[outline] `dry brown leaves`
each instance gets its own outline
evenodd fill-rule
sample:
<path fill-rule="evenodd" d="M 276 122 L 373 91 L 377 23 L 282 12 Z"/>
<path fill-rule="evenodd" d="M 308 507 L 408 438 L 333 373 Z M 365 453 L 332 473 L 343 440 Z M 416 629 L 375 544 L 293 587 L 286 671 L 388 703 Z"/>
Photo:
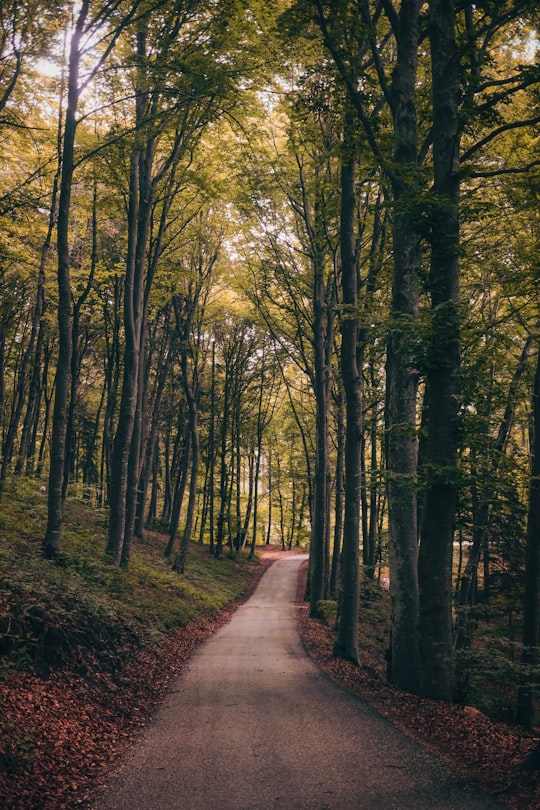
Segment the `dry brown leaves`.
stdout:
<path fill-rule="evenodd" d="M 310 656 L 333 681 L 367 701 L 408 735 L 419 741 L 450 764 L 454 769 L 471 778 L 513 810 L 538 810 L 540 806 L 540 773 L 526 773 L 518 766 L 535 746 L 539 739 L 504 724 L 494 722 L 475 709 L 416 697 L 393 688 L 385 682 L 385 662 L 370 655 L 362 655 L 363 666 L 358 667 L 351 663 L 332 656 L 332 634 L 324 622 L 309 618 L 307 605 L 301 601 L 305 588 L 305 569 L 298 588 L 297 614 L 300 633 Z"/>
<path fill-rule="evenodd" d="M 125 665 L 114 681 L 107 675 L 95 672 L 91 678 L 83 678 L 68 671 L 58 672 L 45 680 L 31 673 L 20 673 L 11 677 L 0 689 L 0 806 L 6 810 L 67 810 L 84 803 L 123 751 L 127 743 L 146 722 L 152 710 L 174 677 L 178 675 L 196 647 L 229 619 L 238 605 L 249 597 L 272 560 L 269 554 L 255 570 L 249 587 L 241 598 L 227 607 L 216 619 L 202 618 L 170 634 L 165 644 L 158 649 L 143 650 Z"/>

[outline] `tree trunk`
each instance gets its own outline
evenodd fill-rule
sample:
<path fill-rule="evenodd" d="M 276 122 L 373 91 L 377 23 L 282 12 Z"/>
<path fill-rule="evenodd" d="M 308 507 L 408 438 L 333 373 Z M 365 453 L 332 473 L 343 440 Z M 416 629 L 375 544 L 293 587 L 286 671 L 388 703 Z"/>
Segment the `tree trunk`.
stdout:
<path fill-rule="evenodd" d="M 219 491 L 220 501 L 218 518 L 217 522 L 216 543 L 215 555 L 217 559 L 222 559 L 227 503 L 228 480 L 227 457 L 227 443 L 230 402 L 230 386 L 229 375 L 226 374 L 222 407 L 223 411 L 221 425 L 220 450 L 220 484 Z"/>
<path fill-rule="evenodd" d="M 128 485 L 128 471 L 129 457 L 137 407 L 141 312 L 143 272 L 141 250 L 141 234 L 139 230 L 139 219 L 146 220 L 145 212 L 140 212 L 140 193 L 146 184 L 140 177 L 142 158 L 139 148 L 135 146 L 132 153 L 130 171 L 130 187 L 128 217 L 128 246 L 124 287 L 124 316 L 125 342 L 121 399 L 111 461 L 109 493 L 110 504 L 108 536 L 106 552 L 117 567 L 121 564 L 126 522 L 126 504 Z"/>
<path fill-rule="evenodd" d="M 197 403 L 197 389 L 196 370 L 194 374 L 194 379 L 190 381 L 187 359 L 187 352 L 184 348 L 182 355 L 182 375 L 186 397 L 188 404 L 191 453 L 191 475 L 185 524 L 180 544 L 180 549 L 173 566 L 174 570 L 180 573 L 184 573 L 187 555 L 192 534 L 196 502 L 199 464 L 200 451 L 199 446 L 198 412 Z"/>
<path fill-rule="evenodd" d="M 377 445 L 378 433 L 377 402 L 374 400 L 370 424 L 370 447 L 371 451 L 370 462 L 369 507 L 369 523 L 367 549 L 364 549 L 364 572 L 370 579 L 374 579 L 375 573 L 378 514 L 378 450 Z M 376 389 L 374 358 L 370 356 L 370 380 L 372 392 Z"/>
<path fill-rule="evenodd" d="M 397 41 L 397 63 L 394 69 L 392 88 L 394 135 L 394 156 L 396 176 L 392 178 L 394 203 L 393 212 L 393 240 L 394 270 L 386 368 L 386 421 L 387 437 L 386 452 L 388 487 L 388 537 L 392 615 L 391 645 L 389 674 L 391 682 L 400 689 L 415 693 L 419 690 L 417 533 L 416 518 L 417 452 L 416 428 L 418 376 L 416 357 L 416 323 L 418 316 L 418 273 L 421 261 L 417 226 L 410 199 L 416 188 L 405 175 L 416 172 L 418 162 L 415 93 L 418 51 L 419 0 L 405 0 L 401 3 Z"/>
<path fill-rule="evenodd" d="M 85 23 L 88 13 L 90 0 L 83 0 L 71 41 L 68 74 L 68 93 L 64 131 L 57 229 L 58 275 L 58 317 L 59 343 L 56 375 L 48 490 L 47 525 L 43 546 L 44 555 L 48 558 L 56 558 L 62 551 L 63 487 L 69 380 L 72 348 L 69 228 L 72 183 L 74 167 L 74 146 L 77 123 L 76 116 L 79 98 L 79 67 L 81 54 L 79 49 Z"/>
<path fill-rule="evenodd" d="M 531 462 L 526 549 L 524 621 L 522 663 L 527 667 L 537 666 L 538 660 L 538 651 L 540 644 L 540 351 L 538 351 L 532 403 L 532 425 Z M 518 703 L 518 721 L 532 731 L 536 719 L 535 688 L 528 684 L 520 689 Z"/>
<path fill-rule="evenodd" d="M 174 491 L 170 522 L 169 535 L 169 539 L 164 554 L 167 558 L 171 556 L 175 541 L 180 519 L 180 515 L 188 476 L 190 454 L 191 448 L 191 433 L 188 422 L 184 427 L 184 437 L 181 460 L 178 466 L 177 476 Z"/>
<path fill-rule="evenodd" d="M 257 414 L 257 423 L 256 446 L 254 450 L 255 456 L 255 461 L 253 475 L 253 528 L 249 554 L 248 559 L 253 559 L 255 555 L 257 532 L 257 527 L 259 496 L 259 482 L 262 450 L 263 428 L 264 430 L 263 417 L 263 401 L 265 382 L 264 364 L 261 370 Z"/>
<path fill-rule="evenodd" d="M 335 483 L 334 535 L 330 583 L 330 595 L 333 598 L 338 596 L 339 573 L 341 560 L 341 549 L 343 529 L 344 474 L 345 434 L 343 395 L 339 391 L 337 406 L 337 432 L 336 441 L 337 445 Z"/>
<path fill-rule="evenodd" d="M 429 393 L 424 505 L 419 557 L 421 688 L 423 696 L 450 701 L 454 698 L 455 680 L 452 635 L 452 568 L 457 486 L 457 418 L 460 388 L 459 297 L 459 132 L 460 68 L 455 36 L 455 20 L 453 4 L 450 0 L 433 0 L 430 4 L 430 37 L 432 69 L 434 182 L 431 227 L 431 262 L 429 283 L 431 296 L 431 344 L 429 348 L 426 381 Z"/>
<path fill-rule="evenodd" d="M 313 518 L 311 539 L 310 592 L 310 616 L 315 617 L 319 615 L 318 602 L 324 599 L 325 569 L 325 548 L 327 513 L 328 443 L 328 403 L 325 361 L 326 323 L 325 312 L 325 286 L 321 266 L 315 269 L 313 285 L 314 331 L 316 421 L 316 456 L 315 460 Z"/>
<path fill-rule="evenodd" d="M 350 136 L 351 122 L 347 121 L 344 139 L 341 178 L 341 211 L 340 234 L 342 287 L 343 293 L 341 323 L 341 366 L 346 408 L 345 441 L 345 493 L 343 535 L 340 574 L 339 615 L 336 639 L 334 645 L 334 655 L 358 663 L 359 567 L 361 476 L 362 411 L 361 375 L 357 363 L 358 341 L 358 293 L 359 281 L 357 257 L 355 250 L 355 226 L 356 206 L 355 183 L 355 163 Z"/>
<path fill-rule="evenodd" d="M 66 429 L 66 446 L 63 487 L 63 497 L 65 498 L 67 491 L 70 476 L 72 473 L 76 452 L 75 420 L 77 405 L 80 370 L 83 359 L 83 354 L 80 343 L 80 325 L 82 308 L 89 295 L 92 288 L 97 260 L 97 195 L 96 182 L 94 179 L 94 186 L 92 212 L 92 236 L 91 269 L 84 289 L 82 293 L 74 304 L 72 318 L 72 345 L 69 404 Z"/>

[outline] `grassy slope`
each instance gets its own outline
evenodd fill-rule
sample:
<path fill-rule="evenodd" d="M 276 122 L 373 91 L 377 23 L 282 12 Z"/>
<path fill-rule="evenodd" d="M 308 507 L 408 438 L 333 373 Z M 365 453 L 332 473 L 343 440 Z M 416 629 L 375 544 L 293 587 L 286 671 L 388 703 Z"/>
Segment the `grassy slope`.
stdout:
<path fill-rule="evenodd" d="M 152 533 L 135 546 L 129 572 L 118 571 L 104 560 L 105 514 L 76 502 L 67 503 L 64 551 L 60 565 L 43 560 L 40 553 L 46 514 L 45 494 L 21 483 L 0 497 L 0 805 L 7 808 L 57 808 L 73 806 L 138 725 L 195 646 L 223 620 L 224 612 L 258 578 L 265 566 L 258 562 L 215 560 L 204 547 L 192 546 L 184 576 L 173 573 L 163 556 L 165 537 Z"/>

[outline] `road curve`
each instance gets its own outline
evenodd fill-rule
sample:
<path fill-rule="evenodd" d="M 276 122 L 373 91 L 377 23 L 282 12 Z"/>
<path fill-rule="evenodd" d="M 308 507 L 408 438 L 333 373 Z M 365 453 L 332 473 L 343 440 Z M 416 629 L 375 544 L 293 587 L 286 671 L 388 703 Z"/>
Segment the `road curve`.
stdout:
<path fill-rule="evenodd" d="M 502 807 L 493 799 L 456 778 L 447 767 L 360 700 L 333 685 L 305 655 L 296 627 L 293 604 L 299 567 L 304 557 L 298 556 L 277 560 L 263 577 L 254 595 L 234 615 L 231 621 L 201 647 L 169 692 L 155 718 L 127 757 L 121 769 L 93 804 L 94 810 L 298 810 L 463 810 Z"/>

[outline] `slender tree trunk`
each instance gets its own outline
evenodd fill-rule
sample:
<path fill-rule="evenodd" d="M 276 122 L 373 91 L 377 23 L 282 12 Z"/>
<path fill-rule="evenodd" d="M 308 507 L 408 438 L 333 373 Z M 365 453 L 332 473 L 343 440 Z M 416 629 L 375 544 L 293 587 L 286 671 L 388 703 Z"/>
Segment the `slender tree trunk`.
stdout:
<path fill-rule="evenodd" d="M 134 425 L 138 394 L 137 377 L 139 366 L 139 314 L 137 302 L 142 290 L 142 268 L 137 266 L 137 253 L 139 210 L 140 165 L 141 157 L 139 149 L 135 147 L 132 154 L 130 172 L 130 198 L 128 214 L 128 246 L 124 287 L 124 316 L 125 342 L 122 389 L 117 428 L 114 440 L 111 462 L 109 489 L 110 506 L 108 535 L 106 551 L 116 566 L 120 566 L 121 561 L 125 530 L 129 456 Z"/>
<path fill-rule="evenodd" d="M 224 391 L 223 406 L 223 412 L 221 424 L 220 459 L 220 484 L 219 491 L 220 501 L 217 525 L 215 557 L 218 559 L 222 559 L 227 501 L 228 481 L 227 458 L 227 443 L 230 401 L 230 384 L 229 375 L 226 374 Z"/>
<path fill-rule="evenodd" d="M 83 0 L 71 41 L 68 74 L 68 93 L 64 131 L 57 231 L 58 273 L 58 312 L 59 350 L 57 363 L 48 489 L 47 524 L 43 547 L 46 558 L 55 558 L 62 552 L 63 488 L 69 380 L 72 348 L 69 228 L 72 183 L 74 167 L 74 148 L 77 123 L 76 116 L 79 98 L 79 81 L 80 45 L 89 7 L 89 0 Z"/>
<path fill-rule="evenodd" d="M 537 357 L 532 403 L 531 458 L 526 549 L 524 618 L 522 663 L 527 667 L 538 666 L 538 651 L 540 647 L 540 350 Z M 518 721 L 529 729 L 533 729 L 536 718 L 536 697 L 535 690 L 530 684 L 520 689 L 518 704 Z"/>
<path fill-rule="evenodd" d="M 129 454 L 127 476 L 127 486 L 125 510 L 126 514 L 125 519 L 124 537 L 122 545 L 121 566 L 126 569 L 128 568 L 131 554 L 137 511 L 140 499 L 139 485 L 142 465 L 141 447 L 143 442 L 143 434 L 146 428 L 145 397 L 144 361 L 145 353 L 145 339 L 146 331 L 144 314 L 141 329 L 139 360 L 139 367 L 137 377 L 137 401 Z"/>
<path fill-rule="evenodd" d="M 432 69 L 434 194 L 432 216 L 430 285 L 431 299 L 431 344 L 428 351 L 427 386 L 429 391 L 426 482 L 419 560 L 421 688 L 423 695 L 434 699 L 453 700 L 455 683 L 452 630 L 452 568 L 457 488 L 457 418 L 460 388 L 459 297 L 459 131 L 460 67 L 455 35 L 455 17 L 452 0 L 430 0 L 430 36 Z"/>
<path fill-rule="evenodd" d="M 184 573 L 187 555 L 192 536 L 197 493 L 198 476 L 200 452 L 198 421 L 197 391 L 196 371 L 193 378 L 190 382 L 187 358 L 187 353 L 184 349 L 182 356 L 182 374 L 186 396 L 188 404 L 191 453 L 191 476 L 185 524 L 180 544 L 180 549 L 173 566 L 174 570 L 180 573 Z"/>
<path fill-rule="evenodd" d="M 214 541 L 215 533 L 215 489 L 214 485 L 215 465 L 215 377 L 216 371 L 215 348 L 215 339 L 212 339 L 211 378 L 211 409 L 209 439 L 209 447 L 208 451 L 210 455 L 209 476 L 209 553 L 215 555 Z"/>
<path fill-rule="evenodd" d="M 272 534 L 273 502 L 273 481 L 274 483 L 272 467 L 273 455 L 271 443 L 268 452 L 268 524 L 266 534 L 265 545 L 270 545 L 270 542 Z"/>
<path fill-rule="evenodd" d="M 359 280 L 355 241 L 356 196 L 355 191 L 355 161 L 351 137 L 351 121 L 346 121 L 341 176 L 341 211 L 340 234 L 342 283 L 343 294 L 341 324 L 341 369 L 346 408 L 345 425 L 345 491 L 343 537 L 340 574 L 339 615 L 336 639 L 334 645 L 334 655 L 358 663 L 359 568 L 361 474 L 362 412 L 361 376 L 357 363 L 358 341 L 358 292 Z"/>
<path fill-rule="evenodd" d="M 76 455 L 75 419 L 78 401 L 78 395 L 79 379 L 83 355 L 80 338 L 80 325 L 82 309 L 91 291 L 97 262 L 97 195 L 96 180 L 94 180 L 94 186 L 92 212 L 92 236 L 91 269 L 84 289 L 73 307 L 72 322 L 72 344 L 69 403 L 66 430 L 66 444 L 63 487 L 63 497 L 65 498 L 67 491 L 70 476 L 72 473 Z"/>
<path fill-rule="evenodd" d="M 257 532 L 258 509 L 259 499 L 259 484 L 262 450 L 263 428 L 262 408 L 265 382 L 264 366 L 261 372 L 258 403 L 257 418 L 257 435 L 255 453 L 255 461 L 253 479 L 253 529 L 249 555 L 248 559 L 253 559 L 255 555 Z"/>
<path fill-rule="evenodd" d="M 49 393 L 48 386 L 48 378 L 51 354 L 51 349 L 47 346 L 44 351 L 44 359 L 41 389 L 43 393 L 44 405 L 43 421 L 41 426 L 36 418 L 32 445 L 37 446 L 37 440 L 38 428 L 41 427 L 41 439 L 38 454 L 36 470 L 37 475 L 41 476 L 43 469 L 45 449 L 47 443 L 52 393 Z"/>
<path fill-rule="evenodd" d="M 181 510 L 187 482 L 191 449 L 191 431 L 188 423 L 185 428 L 185 437 L 181 462 L 179 466 L 175 488 L 171 515 L 169 537 L 168 543 L 164 553 L 166 558 L 171 556 L 179 526 Z"/>
<path fill-rule="evenodd" d="M 378 472 L 378 451 L 377 444 L 378 434 L 377 403 L 373 402 L 372 413 L 370 423 L 370 447 L 371 451 L 370 462 L 369 507 L 369 520 L 367 548 L 364 554 L 364 569 L 366 574 L 370 579 L 374 579 L 375 572 L 376 556 L 378 509 L 378 484 L 377 480 Z M 370 359 L 370 380 L 372 392 L 376 387 L 374 361 L 373 356 Z"/>
<path fill-rule="evenodd" d="M 316 410 L 316 425 L 315 430 L 316 438 L 313 515 L 310 554 L 310 616 L 317 617 L 320 613 L 318 603 L 325 598 L 326 564 L 326 545 L 328 509 L 327 489 L 328 477 L 328 376 L 331 370 L 326 367 L 326 342 L 327 336 L 326 299 L 322 256 L 316 256 L 314 263 L 313 295 L 315 388 Z"/>
<path fill-rule="evenodd" d="M 338 594 L 338 588 L 343 528 L 344 477 L 345 431 L 343 396 L 340 391 L 338 395 L 337 410 L 337 433 L 336 440 L 337 444 L 335 486 L 335 510 L 333 544 L 330 584 L 330 596 L 335 598 Z"/>

